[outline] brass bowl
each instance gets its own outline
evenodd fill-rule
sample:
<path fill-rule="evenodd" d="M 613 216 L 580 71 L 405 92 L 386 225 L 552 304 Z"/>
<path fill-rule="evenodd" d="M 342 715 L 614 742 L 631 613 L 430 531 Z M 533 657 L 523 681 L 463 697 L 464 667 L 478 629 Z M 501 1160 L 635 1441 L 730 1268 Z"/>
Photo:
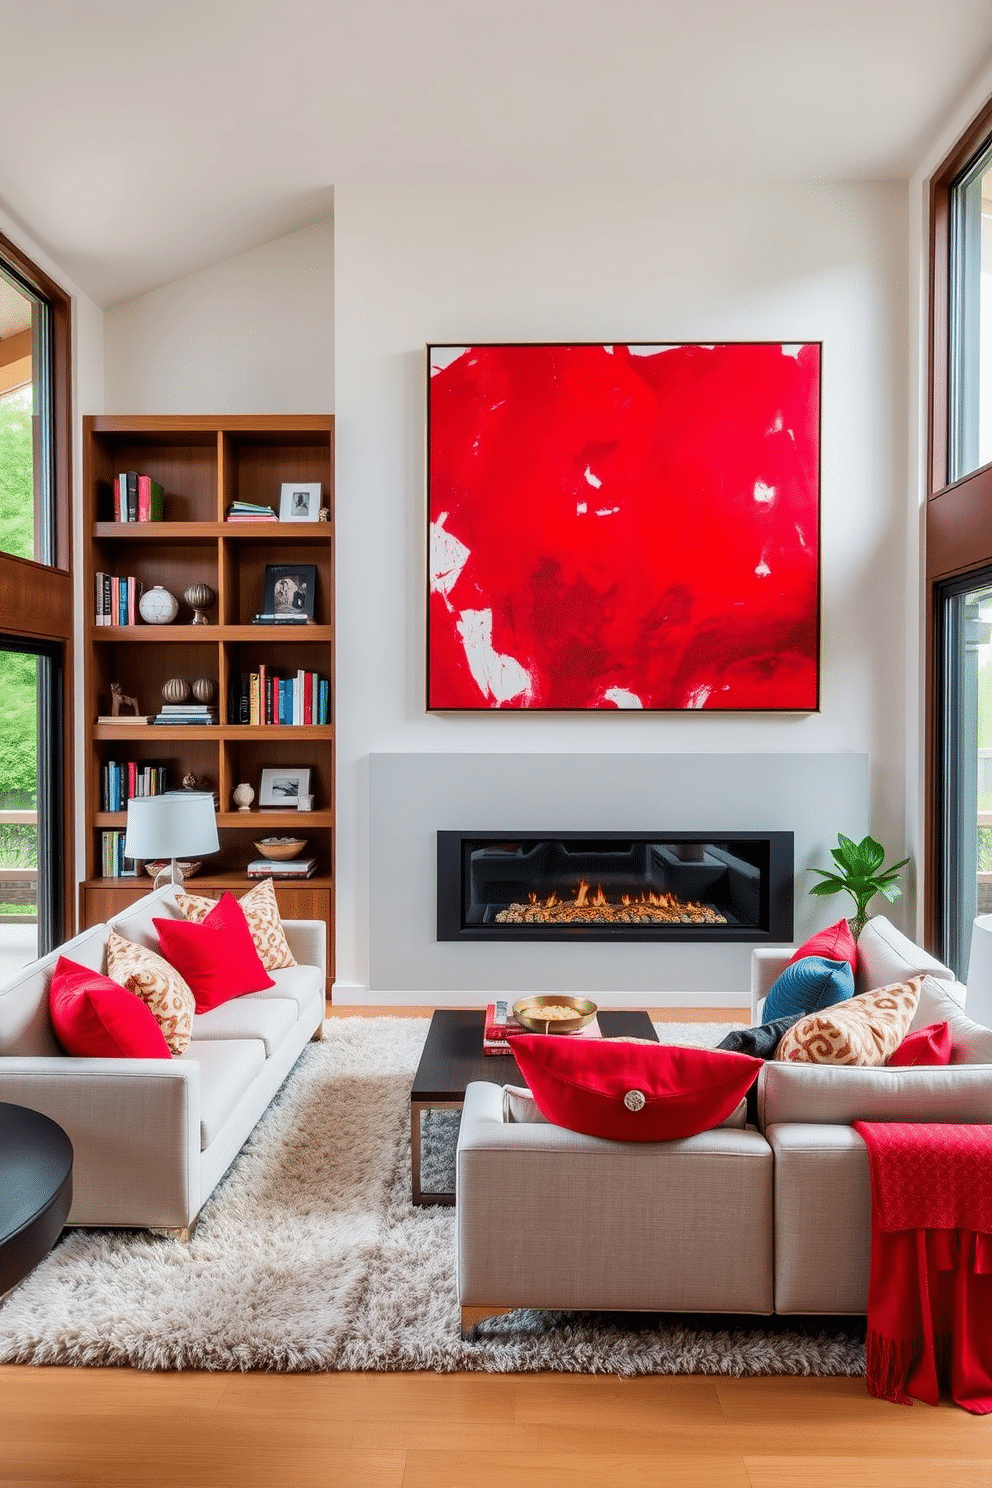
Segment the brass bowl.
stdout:
<path fill-rule="evenodd" d="M 514 1005 L 513 1011 L 521 1027 L 528 1031 L 538 1033 L 562 1034 L 573 1033 L 587 1026 L 596 1016 L 598 1009 L 596 1004 L 589 999 L 561 994 L 524 997 Z M 567 1007 L 575 1009 L 573 1017 L 550 1020 L 541 1016 L 541 1008 Z"/>
<path fill-rule="evenodd" d="M 284 861 L 297 857 L 306 845 L 306 839 L 283 838 L 271 837 L 254 842 L 254 846 L 264 858 L 274 861 Z"/>

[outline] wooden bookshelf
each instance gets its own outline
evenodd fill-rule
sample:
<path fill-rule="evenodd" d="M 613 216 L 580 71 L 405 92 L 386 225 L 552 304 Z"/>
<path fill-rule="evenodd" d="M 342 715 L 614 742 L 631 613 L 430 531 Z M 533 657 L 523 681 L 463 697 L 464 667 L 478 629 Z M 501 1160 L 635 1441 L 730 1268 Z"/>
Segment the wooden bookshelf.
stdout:
<path fill-rule="evenodd" d="M 84 699 L 88 745 L 84 780 L 86 875 L 80 889 L 80 926 L 101 922 L 149 890 L 148 877 L 102 878 L 101 833 L 125 827 L 126 813 L 103 810 L 102 769 L 110 761 L 165 765 L 170 789 L 179 788 L 187 772 L 217 795 L 220 849 L 189 882 L 192 893 L 246 892 L 255 839 L 274 834 L 304 836 L 319 868 L 312 879 L 275 883 L 281 911 L 286 918 L 318 918 L 326 922 L 329 979 L 333 979 L 334 714 L 334 416 L 97 416 L 83 419 L 85 568 Z M 302 667 L 330 680 L 330 717 L 327 725 L 247 725 L 230 716 L 231 683 L 262 665 L 290 676 Z M 146 715 L 159 712 L 163 682 L 178 677 L 190 681 L 209 676 L 216 685 L 217 724 L 176 726 L 97 723 L 111 712 L 110 683 L 117 682 Z M 135 576 L 147 588 L 161 584 L 180 601 L 179 615 L 169 625 L 97 626 L 96 573 Z M 253 616 L 262 610 L 265 568 L 268 563 L 315 565 L 317 586 L 313 624 L 304 626 L 252 625 Z M 223 518 L 233 499 L 278 506 L 283 481 L 320 482 L 331 521 L 230 524 Z M 113 477 L 128 468 L 149 475 L 164 487 L 164 521 L 122 523 L 113 521 Z M 315 809 L 309 813 L 258 808 L 261 770 L 310 767 Z M 217 596 L 206 625 L 194 625 L 182 592 L 197 581 L 209 584 Z M 236 810 L 231 793 L 240 782 L 251 784 L 256 796 L 249 813 Z"/>

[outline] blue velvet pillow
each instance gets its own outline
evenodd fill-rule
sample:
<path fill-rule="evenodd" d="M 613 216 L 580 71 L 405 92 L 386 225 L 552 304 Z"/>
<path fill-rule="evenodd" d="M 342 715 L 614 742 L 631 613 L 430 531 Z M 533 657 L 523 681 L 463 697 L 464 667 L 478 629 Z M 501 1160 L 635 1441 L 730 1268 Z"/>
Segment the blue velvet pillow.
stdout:
<path fill-rule="evenodd" d="M 848 961 L 833 960 L 820 956 L 809 956 L 788 965 L 775 981 L 768 993 L 762 1012 L 762 1021 L 766 1024 L 786 1016 L 803 1016 L 849 999 L 854 995 L 854 974 Z"/>

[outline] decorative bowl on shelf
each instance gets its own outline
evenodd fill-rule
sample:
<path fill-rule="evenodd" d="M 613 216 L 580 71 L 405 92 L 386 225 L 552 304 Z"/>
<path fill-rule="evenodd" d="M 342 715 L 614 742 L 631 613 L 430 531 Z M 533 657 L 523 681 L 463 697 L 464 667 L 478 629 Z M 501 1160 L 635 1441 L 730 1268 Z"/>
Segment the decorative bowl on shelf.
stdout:
<path fill-rule="evenodd" d="M 192 876 L 199 871 L 202 866 L 202 861 L 177 860 L 177 865 L 184 879 Z M 154 878 L 161 871 L 170 867 L 171 860 L 157 860 L 144 863 L 145 871 Z"/>
<path fill-rule="evenodd" d="M 264 858 L 275 861 L 283 861 L 291 859 L 299 855 L 306 845 L 307 840 L 287 837 L 268 837 L 255 842 L 254 846 Z"/>
<path fill-rule="evenodd" d="M 531 1032 L 557 1034 L 573 1033 L 591 1023 L 598 1010 L 597 1005 L 589 999 L 562 994 L 550 994 L 523 998 L 515 1003 L 513 1011 L 521 1027 Z"/>

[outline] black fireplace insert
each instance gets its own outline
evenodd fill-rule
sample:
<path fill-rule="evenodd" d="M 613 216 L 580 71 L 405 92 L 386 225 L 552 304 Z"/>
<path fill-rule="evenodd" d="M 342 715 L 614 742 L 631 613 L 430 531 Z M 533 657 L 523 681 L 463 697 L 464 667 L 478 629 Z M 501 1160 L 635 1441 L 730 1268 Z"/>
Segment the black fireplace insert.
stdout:
<path fill-rule="evenodd" d="M 793 932 L 794 886 L 793 834 L 791 832 L 437 832 L 437 940 L 634 940 L 790 942 Z"/>

